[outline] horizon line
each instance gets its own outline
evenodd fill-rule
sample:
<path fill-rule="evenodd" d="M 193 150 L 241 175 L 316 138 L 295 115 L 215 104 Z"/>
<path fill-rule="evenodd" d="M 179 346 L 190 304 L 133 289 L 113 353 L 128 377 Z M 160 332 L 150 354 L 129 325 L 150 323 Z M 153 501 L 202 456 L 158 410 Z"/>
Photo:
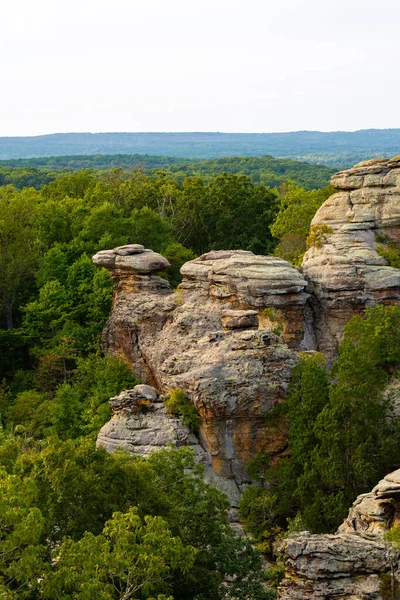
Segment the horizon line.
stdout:
<path fill-rule="evenodd" d="M 370 131 L 395 131 L 400 130 L 400 127 L 386 128 L 367 128 L 352 130 L 309 130 L 305 129 L 286 131 L 270 131 L 258 132 L 250 131 L 246 132 L 228 131 L 63 131 L 47 133 L 20 135 L 0 135 L 0 139 L 30 138 L 45 137 L 60 135 L 116 135 L 120 134 L 135 135 L 147 135 L 151 134 L 164 135 L 180 134 L 195 135 L 273 135 L 283 135 L 301 133 L 316 133 L 320 134 L 341 133 L 356 133 Z"/>

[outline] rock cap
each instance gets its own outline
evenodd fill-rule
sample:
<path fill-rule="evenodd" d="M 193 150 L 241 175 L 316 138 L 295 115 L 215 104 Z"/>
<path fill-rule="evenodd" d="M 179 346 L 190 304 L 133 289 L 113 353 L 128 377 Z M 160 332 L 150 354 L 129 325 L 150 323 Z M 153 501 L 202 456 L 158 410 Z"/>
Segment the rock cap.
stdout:
<path fill-rule="evenodd" d="M 92 259 L 94 263 L 112 271 L 117 271 L 129 274 L 129 273 L 147 275 L 167 268 L 171 265 L 166 258 L 150 249 L 145 249 L 142 245 L 136 244 L 130 244 L 115 248 L 111 250 L 103 250 L 94 255 Z"/>

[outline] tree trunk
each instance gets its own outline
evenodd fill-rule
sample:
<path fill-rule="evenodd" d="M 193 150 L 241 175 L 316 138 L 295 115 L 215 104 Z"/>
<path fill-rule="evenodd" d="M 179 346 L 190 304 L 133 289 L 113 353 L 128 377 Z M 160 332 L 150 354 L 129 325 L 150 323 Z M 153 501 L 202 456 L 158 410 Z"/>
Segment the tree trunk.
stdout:
<path fill-rule="evenodd" d="M 14 322 L 13 317 L 12 304 L 8 306 L 7 307 L 7 313 L 6 317 L 7 323 L 7 329 L 9 330 L 13 330 L 14 328 Z"/>

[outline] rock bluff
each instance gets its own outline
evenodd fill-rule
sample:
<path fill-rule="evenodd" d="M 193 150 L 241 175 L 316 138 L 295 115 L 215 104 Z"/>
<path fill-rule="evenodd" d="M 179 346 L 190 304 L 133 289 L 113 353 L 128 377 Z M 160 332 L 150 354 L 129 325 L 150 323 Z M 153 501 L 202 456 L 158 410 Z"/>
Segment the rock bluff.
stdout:
<path fill-rule="evenodd" d="M 264 414 L 284 400 L 292 368 L 298 359 L 294 348 L 307 347 L 307 302 L 309 295 L 304 291 L 307 283 L 301 273 L 283 259 L 253 255 L 250 251 L 211 252 L 182 266 L 183 281 L 176 292 L 171 289 L 168 282 L 157 275 L 157 271 L 166 266 L 164 258 L 135 244 L 96 254 L 93 262 L 109 269 L 116 283 L 112 311 L 104 333 L 104 348 L 123 357 L 144 381 L 165 395 L 173 388 L 182 388 L 200 413 L 202 420 L 199 439 L 217 476 L 222 476 L 229 483 L 231 499 L 237 498 L 242 485 L 249 480 L 246 471 L 246 464 L 263 448 L 277 456 L 285 453 L 287 444 L 285 428 L 268 431 L 265 426 Z M 115 438 L 110 437 L 110 427 L 106 426 L 100 433 L 99 442 L 111 450 L 115 445 Z"/>
<path fill-rule="evenodd" d="M 315 246 L 308 250 L 303 259 L 302 271 L 308 282 L 314 318 L 313 325 L 318 349 L 331 357 L 335 356 L 337 345 L 341 341 L 344 327 L 353 314 L 360 313 L 365 307 L 377 304 L 398 302 L 400 298 L 400 270 L 392 267 L 376 250 L 389 241 L 400 242 L 400 158 L 390 159 L 378 159 L 362 162 L 351 169 L 334 175 L 330 183 L 340 191 L 331 196 L 317 212 L 311 226 L 320 238 Z"/>

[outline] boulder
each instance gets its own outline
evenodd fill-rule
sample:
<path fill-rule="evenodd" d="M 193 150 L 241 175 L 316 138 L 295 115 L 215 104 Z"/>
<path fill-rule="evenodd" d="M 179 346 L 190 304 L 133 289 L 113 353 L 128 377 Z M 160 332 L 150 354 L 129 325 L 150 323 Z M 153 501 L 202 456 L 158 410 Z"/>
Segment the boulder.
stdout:
<path fill-rule="evenodd" d="M 227 329 L 239 329 L 254 328 L 258 328 L 258 315 L 257 311 L 249 310 L 223 310 L 221 313 L 221 319 L 223 327 Z"/>
<path fill-rule="evenodd" d="M 110 404 L 114 414 L 111 420 L 100 430 L 97 441 L 97 446 L 104 447 L 107 451 L 112 452 L 117 448 L 127 450 L 134 454 L 146 456 L 152 451 L 165 448 L 170 444 L 177 446 L 191 446 L 194 450 L 196 456 L 200 462 L 207 462 L 205 450 L 200 446 L 196 437 L 178 418 L 168 414 L 164 403 L 164 399 L 155 388 L 147 385 L 139 385 L 132 389 L 124 391 L 116 397 L 110 399 Z"/>
<path fill-rule="evenodd" d="M 106 250 L 98 252 L 92 259 L 94 263 L 113 271 L 115 276 L 128 273 L 135 274 L 150 274 L 167 268 L 171 265 L 166 258 L 161 255 L 138 244 L 130 244 L 124 246 L 118 247 L 111 250 Z"/>

